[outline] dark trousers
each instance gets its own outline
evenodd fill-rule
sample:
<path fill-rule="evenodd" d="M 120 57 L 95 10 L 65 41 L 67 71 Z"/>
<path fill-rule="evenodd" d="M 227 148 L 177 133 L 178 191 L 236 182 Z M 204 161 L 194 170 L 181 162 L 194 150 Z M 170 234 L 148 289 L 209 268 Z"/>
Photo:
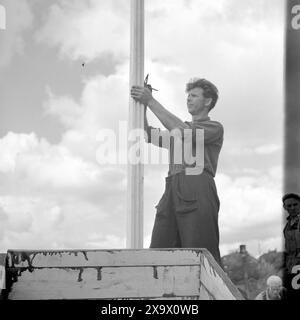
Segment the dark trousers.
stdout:
<path fill-rule="evenodd" d="M 150 248 L 207 248 L 221 267 L 221 261 L 219 249 L 219 233 L 218 222 L 219 200 L 214 180 L 212 176 L 205 171 L 200 175 L 187 175 L 183 172 L 166 178 L 166 184 L 165 191 L 160 201 L 156 207 L 157 211 L 153 229 Z"/>

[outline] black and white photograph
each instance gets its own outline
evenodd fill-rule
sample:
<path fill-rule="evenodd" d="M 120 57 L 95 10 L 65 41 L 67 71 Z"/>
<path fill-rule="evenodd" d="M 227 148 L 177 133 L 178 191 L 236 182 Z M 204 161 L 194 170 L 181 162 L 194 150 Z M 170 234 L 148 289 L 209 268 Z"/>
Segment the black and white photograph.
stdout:
<path fill-rule="evenodd" d="M 287 300 L 300 292 L 300 95 L 298 91 L 300 77 L 300 1 L 287 0 L 0 0 L 0 291 L 2 300 L 183 300 L 201 300 Z M 102 316 L 136 316 L 139 309 L 119 309 L 112 304 L 100 310 Z M 174 304 L 169 314 L 197 313 L 199 309 L 181 309 Z M 142 312 L 167 312 L 149 307 Z"/>

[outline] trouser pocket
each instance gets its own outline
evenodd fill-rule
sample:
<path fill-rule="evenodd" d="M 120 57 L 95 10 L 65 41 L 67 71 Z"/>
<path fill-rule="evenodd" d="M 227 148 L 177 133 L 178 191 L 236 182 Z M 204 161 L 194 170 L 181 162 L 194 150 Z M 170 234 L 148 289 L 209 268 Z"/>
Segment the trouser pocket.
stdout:
<path fill-rule="evenodd" d="M 156 211 L 156 216 L 165 216 L 168 208 L 169 203 L 170 189 L 169 185 L 167 183 L 165 189 L 165 190 L 160 200 L 156 206 L 155 205 Z"/>
<path fill-rule="evenodd" d="M 175 185 L 176 205 L 176 212 L 181 213 L 187 213 L 192 212 L 198 209 L 199 206 L 197 190 L 195 182 L 195 179 L 188 177 L 183 174 L 179 174 L 176 178 L 177 178 Z"/>
<path fill-rule="evenodd" d="M 182 196 L 180 192 L 178 191 L 176 192 L 178 201 L 176 208 L 176 212 L 181 213 L 187 213 L 192 212 L 198 209 L 198 200 L 196 199 L 188 199 Z"/>

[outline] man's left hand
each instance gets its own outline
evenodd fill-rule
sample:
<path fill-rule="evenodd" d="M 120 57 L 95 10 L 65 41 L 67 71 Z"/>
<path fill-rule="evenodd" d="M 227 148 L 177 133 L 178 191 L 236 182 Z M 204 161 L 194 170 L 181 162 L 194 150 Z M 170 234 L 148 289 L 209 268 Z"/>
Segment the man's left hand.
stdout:
<path fill-rule="evenodd" d="M 148 88 L 140 86 L 132 86 L 131 91 L 131 97 L 138 102 L 139 102 L 144 105 L 147 106 L 149 103 L 153 98 L 151 91 Z"/>

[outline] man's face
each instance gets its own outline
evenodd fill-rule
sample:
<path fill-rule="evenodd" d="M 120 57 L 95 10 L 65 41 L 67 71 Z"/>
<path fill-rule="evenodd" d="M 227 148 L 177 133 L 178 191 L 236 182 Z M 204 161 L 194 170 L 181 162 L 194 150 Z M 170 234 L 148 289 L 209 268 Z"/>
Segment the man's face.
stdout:
<path fill-rule="evenodd" d="M 295 216 L 300 213 L 300 201 L 296 199 L 291 198 L 284 200 L 284 208 L 291 216 Z"/>
<path fill-rule="evenodd" d="M 203 89 L 198 87 L 197 87 L 188 91 L 187 102 L 188 112 L 192 115 L 196 115 L 203 111 L 204 109 L 209 107 L 209 102 L 210 104 L 211 99 L 205 98 L 203 95 Z"/>
<path fill-rule="evenodd" d="M 270 298 L 273 299 L 279 299 L 280 297 L 280 292 L 282 288 L 282 286 L 280 285 L 270 285 L 268 288 L 268 293 Z"/>

